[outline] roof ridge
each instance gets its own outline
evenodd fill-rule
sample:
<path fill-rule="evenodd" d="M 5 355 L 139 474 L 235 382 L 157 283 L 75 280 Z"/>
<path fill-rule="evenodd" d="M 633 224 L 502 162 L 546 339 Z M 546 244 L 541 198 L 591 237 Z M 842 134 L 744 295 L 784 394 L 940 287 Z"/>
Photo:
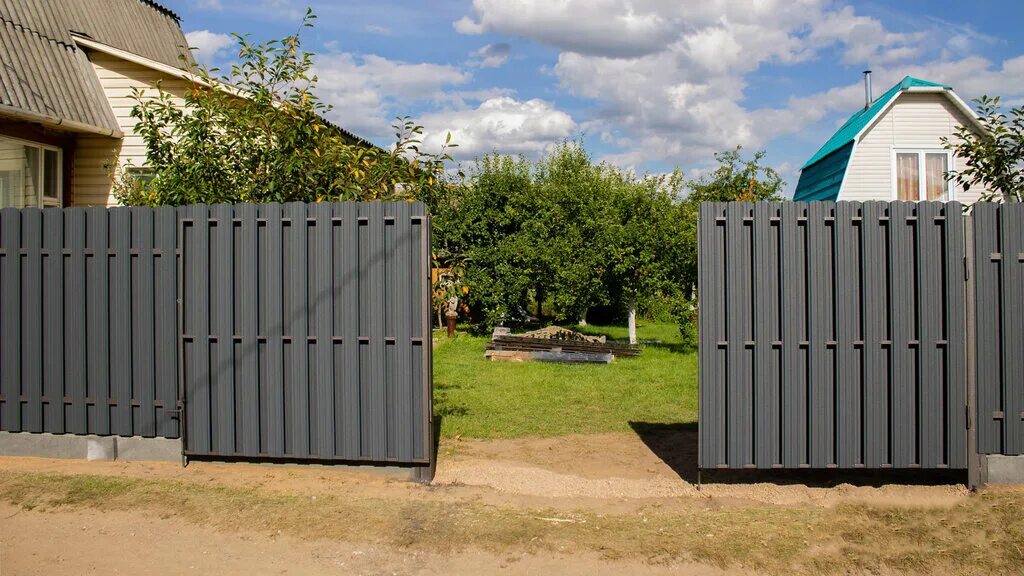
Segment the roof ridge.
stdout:
<path fill-rule="evenodd" d="M 180 24 L 181 19 L 176 13 L 155 1 L 156 0 L 138 0 L 142 3 L 145 4 L 170 17 Z"/>

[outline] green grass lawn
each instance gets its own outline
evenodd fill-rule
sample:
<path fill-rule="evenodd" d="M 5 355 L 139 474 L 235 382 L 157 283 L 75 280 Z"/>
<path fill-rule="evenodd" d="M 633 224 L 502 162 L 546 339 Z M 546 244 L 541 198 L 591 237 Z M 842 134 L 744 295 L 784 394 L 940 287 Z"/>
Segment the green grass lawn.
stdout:
<path fill-rule="evenodd" d="M 492 362 L 483 356 L 488 338 L 461 334 L 451 340 L 438 332 L 439 343 L 434 350 L 435 413 L 442 417 L 442 437 L 507 438 L 621 431 L 631 431 L 630 422 L 655 423 L 695 423 L 697 412 L 697 353 L 680 351 L 678 328 L 674 324 L 648 323 L 638 324 L 638 335 L 641 340 L 660 340 L 657 344 L 646 344 L 637 358 L 618 358 L 609 365 L 568 365 L 534 362 L 522 363 Z M 617 340 L 626 338 L 626 327 L 591 327 L 584 328 L 590 334 L 605 334 Z"/>

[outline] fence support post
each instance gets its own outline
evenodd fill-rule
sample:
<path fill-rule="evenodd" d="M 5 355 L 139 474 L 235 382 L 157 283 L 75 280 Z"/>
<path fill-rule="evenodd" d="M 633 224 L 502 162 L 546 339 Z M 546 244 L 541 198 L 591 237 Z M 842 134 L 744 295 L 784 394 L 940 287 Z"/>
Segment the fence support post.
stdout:
<path fill-rule="evenodd" d="M 974 268 L 975 260 L 974 225 L 973 214 L 966 214 L 965 219 L 965 249 L 964 272 L 966 283 L 965 297 L 966 339 L 966 376 L 967 388 L 965 413 L 967 432 L 967 445 L 968 489 L 975 490 L 986 482 L 981 464 L 982 457 L 978 453 L 976 411 L 977 381 L 976 332 L 976 303 L 975 294 L 976 288 Z"/>

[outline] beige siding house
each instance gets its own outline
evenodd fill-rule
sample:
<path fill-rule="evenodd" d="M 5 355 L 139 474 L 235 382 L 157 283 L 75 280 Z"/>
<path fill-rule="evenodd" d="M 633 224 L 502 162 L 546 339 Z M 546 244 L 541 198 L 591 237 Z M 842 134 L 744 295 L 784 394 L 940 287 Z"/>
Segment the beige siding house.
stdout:
<path fill-rule="evenodd" d="M 172 92 L 184 89 L 193 62 L 176 15 L 151 0 L 5 0 L 0 3 L 0 47 L 5 65 L 0 68 L 0 207 L 112 205 L 115 201 L 111 194 L 112 174 L 117 167 L 129 164 L 138 167 L 145 165 L 145 147 L 133 131 L 131 88 L 155 88 L 157 82 Z"/>
<path fill-rule="evenodd" d="M 848 120 L 803 167 L 794 200 L 839 200 L 862 201 L 872 200 L 943 201 L 955 200 L 967 204 L 975 202 L 986 191 L 981 188 L 966 189 L 946 179 L 947 172 L 961 169 L 960 160 L 944 147 L 942 138 L 953 138 L 959 126 L 982 130 L 975 115 L 951 87 L 907 77 L 878 98 L 871 100 Z"/>

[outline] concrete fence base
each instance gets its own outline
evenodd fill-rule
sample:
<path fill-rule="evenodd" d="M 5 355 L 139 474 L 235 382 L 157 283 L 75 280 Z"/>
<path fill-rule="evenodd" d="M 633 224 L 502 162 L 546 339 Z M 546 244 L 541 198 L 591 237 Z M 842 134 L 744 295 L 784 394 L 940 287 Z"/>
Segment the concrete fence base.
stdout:
<path fill-rule="evenodd" d="M 110 461 L 116 460 L 129 461 L 181 461 L 182 447 L 180 439 L 82 435 L 66 435 L 0 432 L 0 456 L 19 456 Z"/>
<path fill-rule="evenodd" d="M 1024 484 L 1024 456 L 988 455 L 982 455 L 980 458 L 981 484 Z"/>

